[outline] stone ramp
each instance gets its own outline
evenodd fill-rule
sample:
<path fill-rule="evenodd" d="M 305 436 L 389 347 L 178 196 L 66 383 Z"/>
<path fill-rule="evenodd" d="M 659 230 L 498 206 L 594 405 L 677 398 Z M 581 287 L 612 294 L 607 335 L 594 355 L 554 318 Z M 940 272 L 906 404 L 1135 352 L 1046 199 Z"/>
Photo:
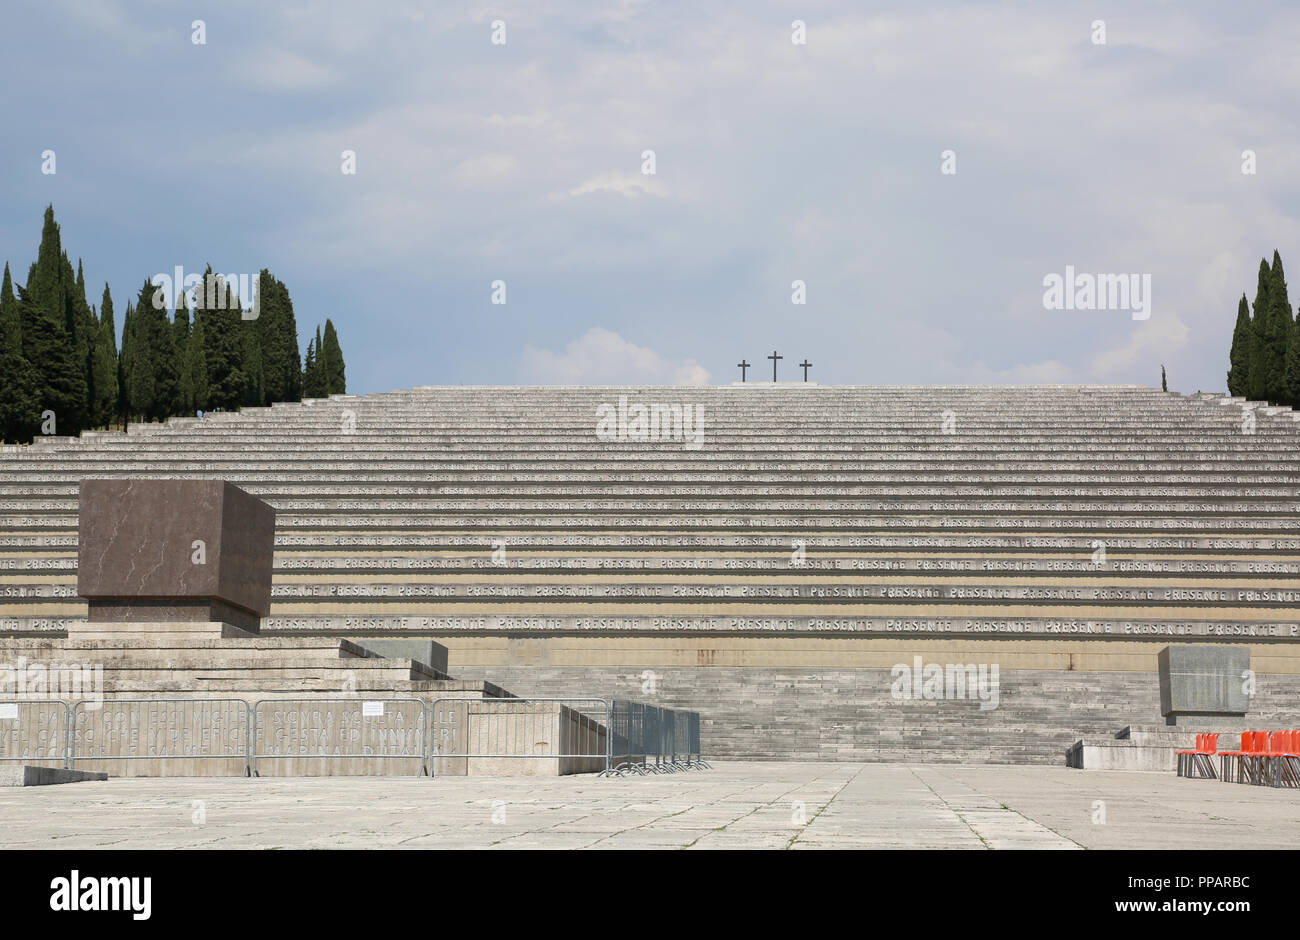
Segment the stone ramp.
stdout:
<path fill-rule="evenodd" d="M 0 765 L 0 788 L 11 787 L 31 787 L 108 780 L 108 774 L 100 772 L 73 770 L 40 766 L 10 766 Z"/>

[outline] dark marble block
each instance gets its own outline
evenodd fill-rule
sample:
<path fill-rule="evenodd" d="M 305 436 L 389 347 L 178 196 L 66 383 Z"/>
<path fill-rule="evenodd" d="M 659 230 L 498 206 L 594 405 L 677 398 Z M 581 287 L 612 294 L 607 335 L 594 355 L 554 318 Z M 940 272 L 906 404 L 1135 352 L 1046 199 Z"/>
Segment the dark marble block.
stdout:
<path fill-rule="evenodd" d="M 90 621 L 147 621 L 216 620 L 257 631 L 262 617 L 269 613 L 274 545 L 275 512 L 269 505 L 229 483 L 206 480 L 98 480 L 83 480 L 80 487 L 78 593 L 88 600 Z"/>

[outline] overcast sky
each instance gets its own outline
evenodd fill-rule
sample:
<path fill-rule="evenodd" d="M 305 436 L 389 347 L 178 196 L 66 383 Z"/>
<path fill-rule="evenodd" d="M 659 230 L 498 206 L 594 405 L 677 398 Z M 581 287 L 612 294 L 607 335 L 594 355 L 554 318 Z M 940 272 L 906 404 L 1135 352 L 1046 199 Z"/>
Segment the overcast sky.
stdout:
<path fill-rule="evenodd" d="M 732 382 L 743 356 L 769 381 L 773 348 L 788 380 L 807 356 L 815 381 L 852 384 L 1158 382 L 1162 362 L 1176 391 L 1223 390 L 1237 297 L 1253 293 L 1258 259 L 1278 248 L 1293 277 L 1300 271 L 1300 4 L 1284 2 L 779 3 L 563 2 L 189 3 L 46 0 L 3 5 L 0 253 L 22 282 L 37 250 L 43 206 L 53 201 L 69 255 L 83 258 L 93 304 L 108 280 L 120 314 L 146 277 L 176 267 L 251 273 L 268 266 L 290 288 L 302 336 L 330 316 L 339 330 L 353 393 L 435 384 Z M 1150 319 L 1136 321 L 1127 310 L 1045 310 L 1043 278 L 1070 266 L 1080 273 L 1151 275 Z M 791 304 L 793 280 L 806 283 L 806 305 Z M 44 150 L 56 151 L 56 174 L 41 173 Z M 342 173 L 342 151 L 356 152 L 356 174 Z M 792 43 L 793 20 L 806 23 L 806 44 Z M 204 20 L 206 44 L 193 44 L 193 20 Z M 655 175 L 642 173 L 644 150 L 655 151 Z M 506 283 L 506 304 L 491 303 L 496 280 Z M 1255 152 L 1256 173 L 1242 173 L 1244 150 Z M 946 150 L 955 152 L 956 174 L 941 172 Z M 496 20 L 505 22 L 505 44 L 492 43 Z"/>

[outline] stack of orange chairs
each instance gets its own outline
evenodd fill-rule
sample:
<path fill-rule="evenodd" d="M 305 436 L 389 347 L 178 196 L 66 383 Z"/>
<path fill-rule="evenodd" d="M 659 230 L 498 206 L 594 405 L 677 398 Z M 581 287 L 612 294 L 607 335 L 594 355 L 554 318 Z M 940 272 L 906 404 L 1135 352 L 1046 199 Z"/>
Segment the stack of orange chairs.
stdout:
<path fill-rule="evenodd" d="M 1193 777 L 1200 776 L 1215 778 L 1213 758 L 1217 750 L 1218 733 L 1199 733 L 1196 737 L 1195 749 L 1190 751 L 1177 751 L 1177 772 L 1179 776 Z"/>
<path fill-rule="evenodd" d="M 1242 731 L 1240 750 L 1219 752 L 1222 780 L 1266 785 L 1294 787 L 1300 786 L 1300 731 Z"/>
<path fill-rule="evenodd" d="M 1291 787 L 1300 786 L 1300 731 L 1280 731 L 1272 733 L 1263 761 L 1264 765 L 1264 781 L 1274 786 L 1284 786 Z"/>

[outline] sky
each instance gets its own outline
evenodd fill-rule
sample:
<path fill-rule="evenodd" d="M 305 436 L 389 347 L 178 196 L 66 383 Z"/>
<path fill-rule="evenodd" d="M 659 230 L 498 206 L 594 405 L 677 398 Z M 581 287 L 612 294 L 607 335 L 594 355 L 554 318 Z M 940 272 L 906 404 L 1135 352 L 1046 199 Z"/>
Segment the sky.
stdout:
<path fill-rule="evenodd" d="M 21 283 L 36 253 L 44 207 L 52 202 L 69 256 L 83 259 L 92 304 L 110 283 L 119 317 L 146 277 L 170 271 L 272 272 L 290 288 L 304 349 L 316 325 L 333 319 L 345 354 L 350 393 L 457 384 L 725 384 L 739 379 L 741 359 L 756 364 L 748 378 L 771 380 L 770 353 L 781 353 L 781 376 L 837 384 L 1159 383 L 1163 363 L 1171 391 L 1223 391 L 1238 297 L 1253 296 L 1259 259 L 1274 252 L 1300 272 L 1300 4 L 1285 2 L 705 2 L 450 2 L 302 3 L 10 0 L 0 22 L 0 253 Z M 1145 320 L 1130 309 L 1049 309 L 1044 280 L 1067 273 L 1150 278 Z"/>

